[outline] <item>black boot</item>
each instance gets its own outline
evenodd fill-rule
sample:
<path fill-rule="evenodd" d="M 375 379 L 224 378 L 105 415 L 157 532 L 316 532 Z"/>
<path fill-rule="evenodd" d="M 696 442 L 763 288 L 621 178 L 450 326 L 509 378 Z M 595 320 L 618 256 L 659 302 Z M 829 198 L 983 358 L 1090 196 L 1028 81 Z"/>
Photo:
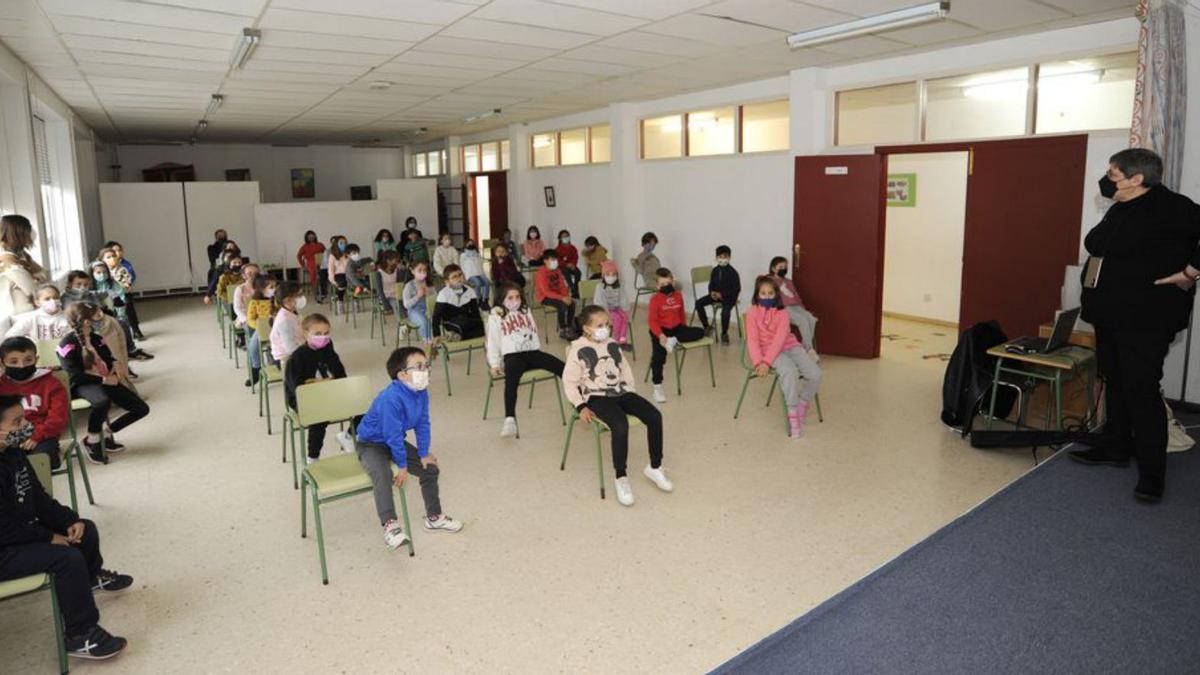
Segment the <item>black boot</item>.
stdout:
<path fill-rule="evenodd" d="M 1134 497 L 1141 501 L 1155 503 L 1161 501 L 1164 492 L 1165 482 L 1163 478 L 1144 476 L 1140 476 L 1134 491 Z"/>
<path fill-rule="evenodd" d="M 1084 465 L 1099 465 L 1119 467 L 1128 467 L 1130 459 L 1128 455 L 1106 448 L 1094 447 L 1086 450 L 1070 451 L 1067 455 L 1073 460 Z"/>
<path fill-rule="evenodd" d="M 244 384 L 247 388 L 255 385 L 258 383 L 260 375 L 260 368 L 250 368 L 250 377 L 246 380 Z"/>

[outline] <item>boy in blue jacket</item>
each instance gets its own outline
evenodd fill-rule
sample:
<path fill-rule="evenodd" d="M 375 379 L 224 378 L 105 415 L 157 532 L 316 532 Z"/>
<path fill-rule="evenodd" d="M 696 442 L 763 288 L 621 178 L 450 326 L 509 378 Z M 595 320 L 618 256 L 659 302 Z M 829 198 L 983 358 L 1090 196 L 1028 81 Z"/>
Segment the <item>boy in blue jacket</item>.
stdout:
<path fill-rule="evenodd" d="M 436 457 L 429 452 L 431 440 L 429 413 L 429 363 L 423 350 L 416 347 L 403 347 L 392 351 L 386 365 L 390 383 L 375 399 L 357 428 L 357 452 L 361 463 L 372 480 L 375 503 L 387 545 L 394 550 L 405 544 L 408 539 L 397 516 L 392 487 L 402 488 L 409 474 L 418 477 L 427 515 L 422 525 L 427 532 L 459 532 L 464 524 L 449 517 L 442 511 L 439 496 L 438 478 L 440 473 Z M 417 445 L 408 442 L 405 437 L 412 429 Z M 394 462 L 400 471 L 394 476 L 390 465 Z"/>
<path fill-rule="evenodd" d="M 740 277 L 737 271 L 730 265 L 731 249 L 726 245 L 720 245 L 715 250 L 717 265 L 713 267 L 708 287 L 708 295 L 697 298 L 695 308 L 705 333 L 709 333 L 711 329 L 707 318 L 707 308 L 711 305 L 719 304 L 721 308 L 721 344 L 729 344 L 728 332 L 730 315 L 737 302 L 741 290 Z"/>

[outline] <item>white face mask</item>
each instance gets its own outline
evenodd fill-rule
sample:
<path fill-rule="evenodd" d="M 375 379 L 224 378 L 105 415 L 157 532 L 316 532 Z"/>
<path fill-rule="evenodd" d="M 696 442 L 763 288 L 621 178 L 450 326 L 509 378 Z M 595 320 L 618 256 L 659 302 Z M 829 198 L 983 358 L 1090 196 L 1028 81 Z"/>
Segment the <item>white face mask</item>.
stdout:
<path fill-rule="evenodd" d="M 614 285 L 617 281 L 617 276 L 604 276 L 604 282 L 609 285 Z"/>
<path fill-rule="evenodd" d="M 503 304 L 508 311 L 512 312 L 516 312 L 520 310 L 522 304 L 520 299 L 506 299 Z"/>
<path fill-rule="evenodd" d="M 58 314 L 61 309 L 60 300 L 55 299 L 44 301 L 41 306 L 45 313 L 52 315 Z"/>
<path fill-rule="evenodd" d="M 360 254 L 354 253 L 356 254 L 351 254 L 349 257 L 351 261 L 355 261 L 356 262 L 360 260 L 361 256 Z"/>
<path fill-rule="evenodd" d="M 718 258 L 716 261 L 718 266 L 727 266 L 729 263 L 729 259 L 727 258 Z"/>
<path fill-rule="evenodd" d="M 610 329 L 606 326 L 602 326 L 593 330 L 592 339 L 597 342 L 602 342 L 607 340 L 610 336 Z"/>
<path fill-rule="evenodd" d="M 295 302 L 295 307 L 297 312 L 303 310 L 306 306 L 307 302 L 307 298 L 304 296 L 299 296 Z"/>
<path fill-rule="evenodd" d="M 571 239 L 569 236 L 565 236 L 560 238 L 560 243 L 561 243 L 565 245 L 570 243 Z"/>
<path fill-rule="evenodd" d="M 558 261 L 553 259 L 546 262 L 546 267 L 552 270 L 557 269 L 558 265 Z"/>
<path fill-rule="evenodd" d="M 428 388 L 430 377 L 430 372 L 423 370 L 415 370 L 409 372 L 410 381 L 404 384 L 414 391 L 422 391 Z"/>
<path fill-rule="evenodd" d="M 276 292 L 276 288 L 267 288 L 264 292 L 265 298 L 274 298 Z"/>

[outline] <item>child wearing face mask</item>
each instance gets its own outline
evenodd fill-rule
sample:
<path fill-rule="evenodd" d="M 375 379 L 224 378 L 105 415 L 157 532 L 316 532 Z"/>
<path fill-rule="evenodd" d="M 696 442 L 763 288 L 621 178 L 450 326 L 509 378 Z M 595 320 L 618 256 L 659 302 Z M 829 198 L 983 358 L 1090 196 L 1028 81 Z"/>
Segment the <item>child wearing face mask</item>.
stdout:
<path fill-rule="evenodd" d="M 66 429 L 70 408 L 70 402 L 66 390 L 49 369 L 37 367 L 38 354 L 37 346 L 31 339 L 22 336 L 6 338 L 0 345 L 0 360 L 3 364 L 4 373 L 0 380 L 0 395 L 20 395 L 24 409 L 25 419 L 32 425 L 30 437 L 19 444 L 20 448 L 29 453 L 42 453 L 50 458 L 52 469 L 57 470 L 61 464 L 59 438 Z"/>
<path fill-rule="evenodd" d="M 582 275 L 578 267 L 579 257 L 578 249 L 571 242 L 571 236 L 569 230 L 563 229 L 558 233 L 558 244 L 555 249 L 558 258 L 559 268 L 567 282 L 571 292 L 571 296 L 577 299 L 579 298 L 578 285 Z"/>
<path fill-rule="evenodd" d="M 683 294 L 675 287 L 672 272 L 666 268 L 658 268 L 654 276 L 658 291 L 650 298 L 647 319 L 652 342 L 652 355 L 651 366 L 654 397 L 655 401 L 661 403 L 667 401 L 663 384 L 663 369 L 668 355 L 679 342 L 690 342 L 704 338 L 704 329 L 687 325 Z"/>
<path fill-rule="evenodd" d="M 108 346 L 117 361 L 127 364 L 131 356 L 140 360 L 148 360 L 155 357 L 137 346 L 128 327 L 116 320 L 110 297 L 92 290 L 93 281 L 92 274 L 79 270 L 72 270 L 67 277 L 67 286 L 62 295 L 62 302 L 64 311 L 73 304 L 80 302 L 95 304 L 101 308 L 101 318 L 94 328 Z M 131 345 L 134 351 L 129 352 Z"/>
<path fill-rule="evenodd" d="M 587 274 L 589 279 L 600 279 L 603 273 L 601 267 L 604 262 L 608 261 L 608 250 L 599 243 L 598 239 L 594 236 L 588 236 L 585 240 L 582 255 L 586 262 L 587 266 Z"/>
<path fill-rule="evenodd" d="M 395 251 L 385 251 L 378 257 L 374 279 L 374 288 L 378 300 L 382 303 L 385 313 L 394 314 L 399 314 L 400 293 L 397 287 L 401 283 L 400 274 L 401 268 L 399 254 Z"/>
<path fill-rule="evenodd" d="M 342 236 L 334 236 L 327 261 L 327 277 L 336 294 L 337 308 L 339 312 L 344 304 L 346 290 L 348 285 L 347 272 L 350 261 L 347 251 L 349 245 L 347 239 Z"/>
<path fill-rule="evenodd" d="M 483 261 L 475 242 L 468 239 L 459 260 L 467 284 L 474 288 L 479 299 L 480 306 L 485 312 L 490 310 L 489 304 L 491 295 L 491 284 L 484 272 Z"/>
<path fill-rule="evenodd" d="M 788 262 L 786 258 L 779 256 L 772 258 L 769 266 L 770 274 L 774 279 L 779 289 L 782 307 L 789 313 L 791 325 L 798 331 L 798 338 L 808 349 L 813 358 L 819 360 L 813 347 L 813 338 L 817 319 L 804 305 L 792 281 L 786 277 L 788 269 Z"/>
<path fill-rule="evenodd" d="M 375 258 L 378 260 L 383 253 L 389 251 L 393 252 L 397 251 L 397 246 L 390 230 L 385 228 L 379 230 L 374 240 L 374 250 Z"/>
<path fill-rule="evenodd" d="M 241 282 L 234 289 L 232 306 L 235 318 L 235 325 L 245 328 L 247 324 L 247 304 L 253 293 L 253 282 L 259 275 L 260 267 L 253 263 L 245 263 L 241 270 Z"/>
<path fill-rule="evenodd" d="M 203 298 L 204 304 L 211 304 L 215 298 L 220 298 L 218 291 L 218 287 L 221 277 L 228 273 L 236 259 L 238 265 L 242 264 L 245 260 L 241 258 L 240 252 L 233 242 L 227 242 L 226 248 L 220 259 L 218 266 L 210 271 L 209 283 Z"/>
<path fill-rule="evenodd" d="M 131 293 L 132 287 L 136 282 L 137 276 L 134 266 L 124 254 L 123 245 L 115 241 L 109 241 L 104 244 L 104 249 L 110 249 L 120 270 L 116 270 L 109 260 L 104 261 L 110 265 L 110 271 L 126 291 L 126 317 L 134 337 L 139 340 L 146 339 L 141 330 L 135 303 Z"/>
<path fill-rule="evenodd" d="M 452 244 L 452 237 L 448 234 L 442 234 L 433 256 L 433 269 L 437 275 L 444 278 L 446 275 L 444 270 L 449 265 L 458 265 L 460 256 L 458 252 Z"/>
<path fill-rule="evenodd" d="M 575 321 L 576 304 L 565 278 L 560 270 L 556 251 L 550 250 L 543 255 L 544 265 L 536 271 L 534 281 L 535 298 L 540 304 L 555 308 L 557 317 L 557 324 L 560 338 L 569 341 L 578 337 Z"/>
<path fill-rule="evenodd" d="M 455 333 L 459 340 L 472 339 L 484 336 L 484 328 L 480 313 L 479 301 L 474 289 L 466 283 L 465 275 L 459 265 L 451 264 L 444 268 L 447 285 L 438 292 L 432 320 L 434 338 L 440 337 L 444 329 Z"/>
<path fill-rule="evenodd" d="M 498 286 L 497 294 L 498 304 L 488 316 L 486 334 L 486 354 L 493 378 L 505 377 L 504 399 L 506 416 L 501 433 L 502 438 L 517 435 L 517 424 L 515 415 L 517 395 L 521 377 L 527 370 L 542 369 L 561 377 L 564 365 L 561 360 L 540 350 L 537 322 L 527 305 L 522 290 L 516 285 L 507 283 Z"/>
<path fill-rule="evenodd" d="M 709 306 L 719 305 L 721 309 L 721 344 L 729 344 L 728 332 L 730 315 L 737 303 L 741 289 L 739 273 L 730 265 L 731 249 L 726 244 L 716 247 L 715 253 L 717 265 L 713 267 L 708 285 L 708 294 L 697 299 L 695 305 L 695 309 L 705 333 L 712 331 L 715 327 L 715 323 L 710 327 L 707 311 Z"/>
<path fill-rule="evenodd" d="M 545 243 L 540 236 L 540 231 L 537 226 L 530 226 L 527 230 L 527 236 L 522 246 L 522 253 L 524 261 L 528 266 L 537 267 L 543 265 L 543 256 L 546 251 L 546 247 Z"/>
<path fill-rule="evenodd" d="M 410 269 L 418 262 L 429 263 L 429 253 L 426 244 L 420 231 L 416 229 L 408 229 L 405 235 L 407 239 L 404 248 L 403 257 Z"/>
<path fill-rule="evenodd" d="M 464 525 L 446 515 L 440 502 L 440 467 L 437 459 L 431 452 L 431 428 L 429 416 L 429 362 L 421 348 L 403 347 L 392 351 L 385 365 L 390 382 L 377 396 L 356 428 L 358 459 L 371 480 L 375 504 L 385 543 L 393 551 L 409 541 L 395 508 L 393 487 L 402 489 L 410 473 L 419 480 L 426 515 L 421 525 L 428 533 L 457 533 Z M 414 433 L 416 445 L 405 441 L 409 431 Z"/>
<path fill-rule="evenodd" d="M 91 267 L 93 286 L 96 292 L 107 297 L 107 301 L 102 306 L 112 308 L 107 311 L 115 320 L 125 337 L 124 346 L 127 350 L 127 356 L 139 360 L 147 360 L 153 357 L 136 345 L 126 316 L 126 298 L 124 289 L 110 277 L 107 265 L 101 261 L 93 261 Z M 115 342 L 110 337 L 106 337 L 115 354 L 117 354 Z M 96 331 L 106 336 L 112 335 L 103 330 L 103 326 L 98 325 Z M 232 282 L 228 278 L 226 283 L 232 283 L 241 278 L 235 275 Z M 127 363 L 126 359 L 122 358 L 118 355 L 118 362 Z"/>
<path fill-rule="evenodd" d="M 654 252 L 658 243 L 658 237 L 652 232 L 647 232 L 641 237 L 642 250 L 631 261 L 635 269 L 640 276 L 643 284 L 643 288 L 655 288 L 655 275 L 658 269 L 663 267 Z"/>
<path fill-rule="evenodd" d="M 330 321 L 323 314 L 315 313 L 305 317 L 301 323 L 304 342 L 293 351 L 286 364 L 284 376 L 285 400 L 290 410 L 297 410 L 296 388 L 305 384 L 327 379 L 346 378 L 346 371 L 332 344 Z M 306 463 L 311 464 L 319 460 L 328 424 L 322 423 L 307 426 L 307 452 Z M 347 431 L 340 431 L 335 437 L 345 453 L 355 451 L 353 438 Z M 352 428 L 360 421 L 361 417 L 352 419 Z"/>
<path fill-rule="evenodd" d="M 46 340 L 58 341 L 69 332 L 70 328 L 63 313 L 61 295 L 57 287 L 52 284 L 43 284 L 37 288 L 33 297 L 36 310 L 14 316 L 12 325 L 4 337 L 23 336 L 35 341 Z"/>
<path fill-rule="evenodd" d="M 602 281 L 597 286 L 591 303 L 606 310 L 608 314 L 612 329 L 612 338 L 624 350 L 628 351 L 631 347 L 629 329 L 629 318 L 623 307 L 623 301 L 617 265 L 615 261 L 605 260 L 600 267 Z"/>
<path fill-rule="evenodd" d="M 433 329 L 427 311 L 427 297 L 432 291 L 428 281 L 429 264 L 425 262 L 417 262 L 413 268 L 413 279 L 407 282 L 403 288 L 402 299 L 408 321 L 415 326 L 426 348 L 431 350 L 433 339 Z"/>
<path fill-rule="evenodd" d="M 304 236 L 304 242 L 297 252 L 296 258 L 301 268 L 307 272 L 309 285 L 313 292 L 318 298 L 318 302 L 323 302 L 325 282 L 323 277 L 319 274 L 317 257 L 326 251 L 325 245 L 321 243 L 313 230 L 307 230 Z"/>
<path fill-rule="evenodd" d="M 247 284 L 251 287 L 250 298 L 247 302 L 246 322 L 247 340 L 247 356 L 250 372 L 250 376 L 244 384 L 251 387 L 258 382 L 262 365 L 262 341 L 266 336 L 261 335 L 257 329 L 259 320 L 264 318 L 269 322 L 275 313 L 274 299 L 277 284 L 275 280 L 265 275 L 257 275 Z"/>
<path fill-rule="evenodd" d="M 806 348 L 796 340 L 790 329 L 788 312 L 784 311 L 779 299 L 779 287 L 772 276 L 766 275 L 757 278 L 751 308 L 747 314 L 746 339 L 749 357 L 756 376 L 765 377 L 773 367 L 777 374 L 788 412 L 791 438 L 802 438 L 805 418 L 810 403 L 816 395 L 821 379 L 821 370 Z"/>
<path fill-rule="evenodd" d="M 503 243 L 497 243 L 493 249 L 491 264 L 492 281 L 497 288 L 504 283 L 513 284 L 524 290 L 526 282 L 524 275 L 520 272 L 517 263 L 512 254 L 512 247 Z"/>
<path fill-rule="evenodd" d="M 291 282 L 284 282 L 279 285 L 276 295 L 279 307 L 274 319 L 269 337 L 270 341 L 272 356 L 277 362 L 283 362 L 305 341 L 300 321 L 299 314 L 306 306 L 307 300 L 298 284 Z"/>
<path fill-rule="evenodd" d="M 629 363 L 618 344 L 614 342 L 608 312 L 600 306 L 590 305 L 581 312 L 580 319 L 583 335 L 570 345 L 562 377 L 564 393 L 578 412 L 580 421 L 590 425 L 596 417 L 610 429 L 616 492 L 619 503 L 625 506 L 633 506 L 634 496 L 626 474 L 628 449 L 629 424 L 627 415 L 643 421 L 647 430 L 650 460 L 642 473 L 661 490 L 671 493 L 673 485 L 662 468 L 663 448 L 663 430 L 661 413 L 655 406 L 635 392 L 635 379 Z"/>
<path fill-rule="evenodd" d="M 373 259 L 362 255 L 360 247 L 356 244 L 349 244 L 346 250 L 349 261 L 346 274 L 347 286 L 357 295 L 369 287 L 369 277 L 373 263 Z"/>

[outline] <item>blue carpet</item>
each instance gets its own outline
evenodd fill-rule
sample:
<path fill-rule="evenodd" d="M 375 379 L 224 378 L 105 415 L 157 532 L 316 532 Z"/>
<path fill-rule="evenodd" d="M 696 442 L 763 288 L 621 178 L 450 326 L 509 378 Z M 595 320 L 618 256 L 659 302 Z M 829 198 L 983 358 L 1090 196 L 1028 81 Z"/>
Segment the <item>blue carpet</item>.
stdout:
<path fill-rule="evenodd" d="M 723 673 L 1200 673 L 1200 447 L 1169 456 L 1167 495 L 1162 503 L 1146 505 L 1132 499 L 1136 468 L 1083 467 L 1059 453 L 979 506 L 855 584 L 713 671 Z"/>

